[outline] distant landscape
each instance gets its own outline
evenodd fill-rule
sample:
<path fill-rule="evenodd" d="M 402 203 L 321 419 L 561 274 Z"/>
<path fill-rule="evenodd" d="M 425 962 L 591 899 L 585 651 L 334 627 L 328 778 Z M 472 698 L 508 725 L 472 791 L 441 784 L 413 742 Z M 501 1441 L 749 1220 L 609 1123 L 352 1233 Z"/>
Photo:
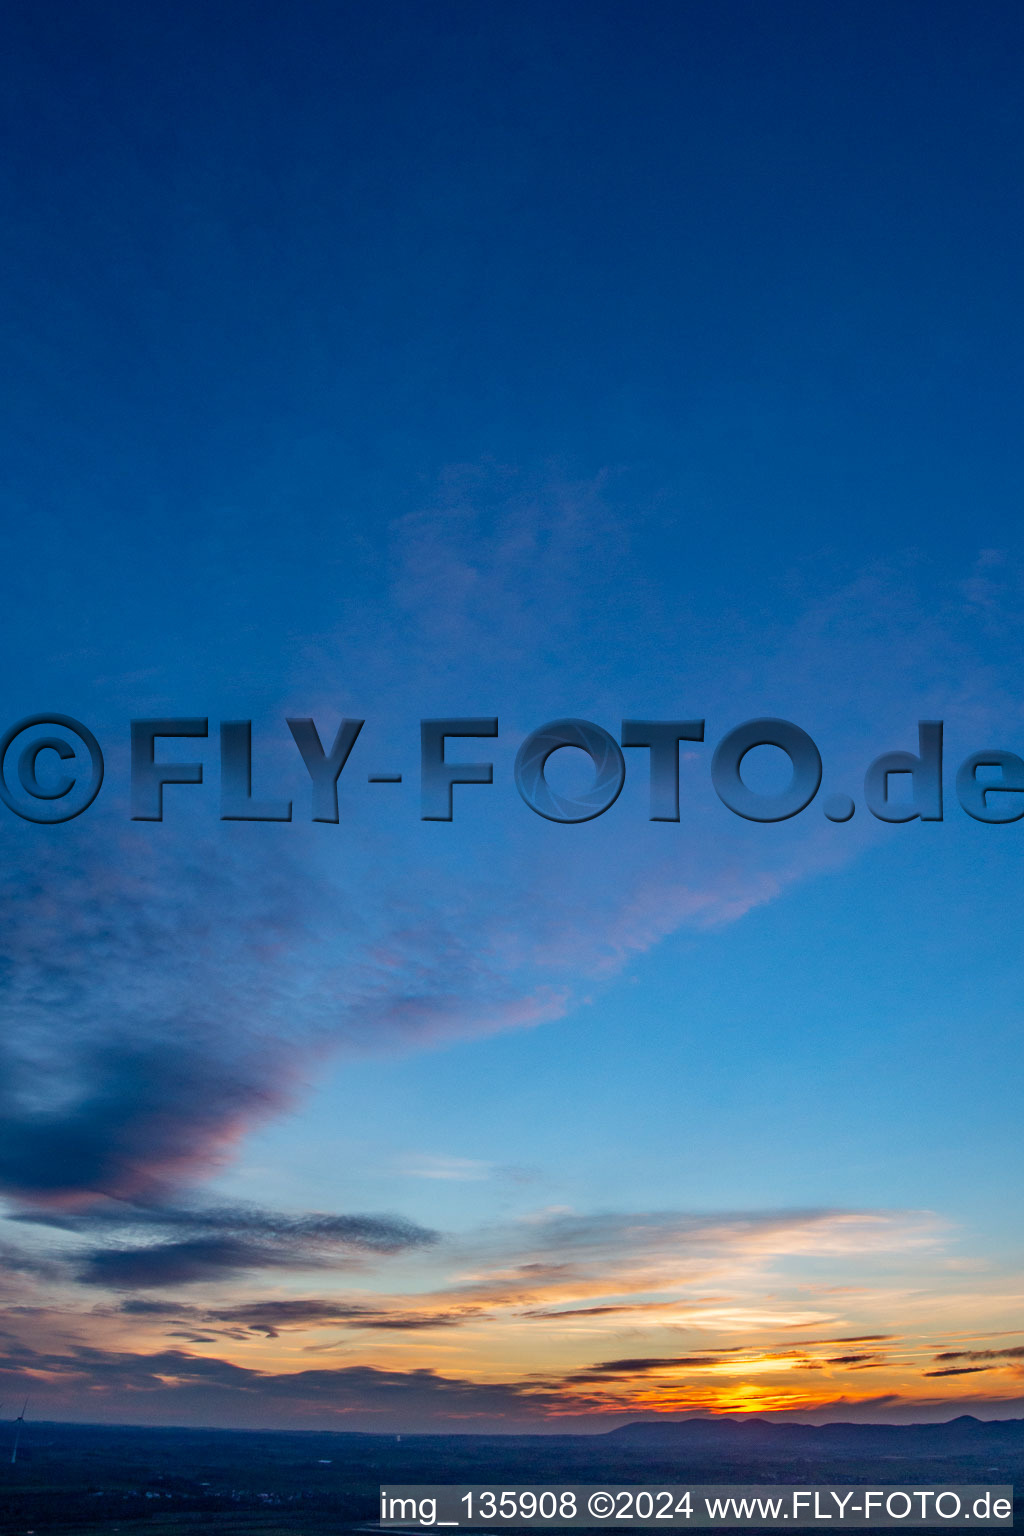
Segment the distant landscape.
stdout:
<path fill-rule="evenodd" d="M 350 1531 L 376 1522 L 381 1483 L 484 1482 L 520 1483 L 693 1481 L 706 1483 L 831 1482 L 914 1485 L 1000 1483 L 1024 1487 L 1024 1419 L 988 1422 L 965 1416 L 940 1424 L 894 1426 L 834 1423 L 821 1426 L 758 1419 L 637 1422 L 602 1435 L 382 1435 L 324 1432 L 254 1432 L 27 1423 L 12 1467 L 6 1445 L 0 1445 L 0 1536 L 57 1531 L 67 1536 L 97 1532 L 212 1531 L 227 1536 L 283 1536 Z M 1017 1497 L 1014 1528 L 1022 1528 L 1022 1500 Z"/>

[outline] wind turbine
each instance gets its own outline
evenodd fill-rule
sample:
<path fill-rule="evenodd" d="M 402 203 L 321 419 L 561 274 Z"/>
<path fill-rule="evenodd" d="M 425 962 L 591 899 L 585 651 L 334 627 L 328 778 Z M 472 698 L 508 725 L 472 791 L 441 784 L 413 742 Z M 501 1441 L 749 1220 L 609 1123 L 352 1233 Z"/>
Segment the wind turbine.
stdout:
<path fill-rule="evenodd" d="M 25 1419 L 25 1414 L 27 1407 L 28 1398 L 26 1397 L 21 1414 L 15 1419 L 16 1432 L 11 1459 L 11 1465 L 15 1464 L 20 1437 L 21 1429 Z"/>

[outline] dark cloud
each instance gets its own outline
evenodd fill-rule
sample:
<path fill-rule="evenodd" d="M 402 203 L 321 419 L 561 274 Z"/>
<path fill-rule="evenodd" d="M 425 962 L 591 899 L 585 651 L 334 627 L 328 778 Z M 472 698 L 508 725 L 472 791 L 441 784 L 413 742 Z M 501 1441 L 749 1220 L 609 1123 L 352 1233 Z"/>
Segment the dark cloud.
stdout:
<path fill-rule="evenodd" d="M 439 1234 L 396 1216 L 316 1213 L 297 1216 L 248 1206 L 172 1207 L 134 1207 L 108 1201 L 78 1214 L 35 1209 L 17 1214 L 13 1220 L 52 1227 L 89 1237 L 94 1241 L 76 1261 L 76 1278 L 83 1284 L 121 1289 L 142 1289 L 209 1282 L 256 1269 L 350 1268 L 368 1255 L 389 1256 L 437 1242 Z M 109 1233 L 113 1239 L 97 1245 L 94 1238 Z"/>
<path fill-rule="evenodd" d="M 921 1374 L 926 1377 L 939 1377 L 956 1376 L 987 1371 L 993 1369 L 993 1366 L 966 1366 L 964 1367 L 949 1367 L 937 1370 L 926 1371 Z"/>
<path fill-rule="evenodd" d="M 876 1362 L 877 1354 L 852 1354 L 816 1359 L 804 1353 L 803 1348 L 781 1351 L 755 1346 L 731 1346 L 721 1349 L 671 1357 L 632 1357 L 599 1362 L 591 1367 L 562 1378 L 568 1383 L 579 1383 L 613 1381 L 620 1377 L 642 1376 L 656 1371 L 695 1369 L 729 1363 L 737 1354 L 750 1355 L 752 1364 L 761 1359 L 783 1359 L 792 1361 L 805 1369 L 820 1369 L 827 1365 L 846 1365 L 863 1368 L 865 1362 Z M 818 1340 L 818 1344 L 835 1341 Z"/>
<path fill-rule="evenodd" d="M 393 935 L 395 901 L 372 891 L 378 873 L 367 872 L 360 905 L 298 852 L 281 849 L 254 869 L 251 843 L 167 830 L 157 843 L 150 828 L 117 826 L 98 813 L 67 843 L 42 849 L 22 834 L 22 847 L 7 847 L 0 877 L 0 976 L 4 988 L 0 1036 L 0 1192 L 18 1201 L 74 1206 L 86 1195 L 148 1201 L 208 1176 L 246 1132 L 284 1110 L 303 1089 L 310 1061 L 358 1040 L 482 1032 L 544 1017 L 559 1008 L 481 964 L 478 944 L 436 914 L 425 913 L 415 935 Z M 390 937 L 388 967 L 366 959 L 383 935 Z"/>
<path fill-rule="evenodd" d="M 527 1310 L 520 1314 L 523 1318 L 550 1320 L 566 1317 L 591 1316 L 599 1316 L 632 1312 L 643 1308 L 644 1304 L 621 1304 L 574 1308 L 547 1308 Z"/>
<path fill-rule="evenodd" d="M 0 876 L 0 974 L 3 978 L 3 1029 L 0 1035 L 0 1191 L 20 1200 L 67 1202 L 100 1192 L 123 1198 L 146 1197 L 210 1168 L 243 1131 L 288 1104 L 299 1062 L 294 1034 L 278 1026 L 286 977 L 268 978 L 260 1018 L 252 985 L 254 969 L 267 973 L 266 958 L 288 933 L 299 943 L 308 912 L 300 879 L 282 863 L 259 882 L 246 881 L 237 859 L 224 849 L 141 839 L 102 819 L 102 814 L 69 844 L 40 849 L 38 844 L 11 848 Z"/>
<path fill-rule="evenodd" d="M 833 1344 L 857 1344 L 879 1342 L 889 1342 L 897 1339 L 900 1335 L 880 1334 L 870 1334 L 866 1335 L 833 1337 L 801 1340 L 801 1344 L 805 1347 Z"/>
<path fill-rule="evenodd" d="M 181 1051 L 181 1034 L 175 1031 L 172 1038 L 124 1041 L 79 1050 L 80 1089 L 75 1104 L 25 1110 L 13 1102 L 19 1073 L 12 1071 L 0 1096 L 0 1187 L 22 1198 L 62 1198 L 82 1190 L 137 1195 L 186 1170 L 185 1139 L 212 1156 L 218 1143 L 225 1143 L 234 1127 L 266 1116 L 286 1105 L 287 1066 L 268 1049 L 261 1058 L 220 1062 Z M 270 1088 L 278 1071 L 278 1090 Z"/>
<path fill-rule="evenodd" d="M 227 1325 L 230 1337 L 243 1337 L 247 1333 L 259 1333 L 271 1338 L 277 1338 L 282 1330 L 336 1326 L 359 1329 L 409 1331 L 458 1326 L 480 1317 L 480 1308 L 439 1311 L 390 1311 L 338 1300 L 309 1298 L 255 1302 L 221 1308 L 178 1305 L 171 1299 L 151 1303 L 130 1299 L 121 1304 L 120 1311 L 134 1315 L 160 1315 L 176 1323 L 191 1322 L 200 1328 Z"/>
<path fill-rule="evenodd" d="M 289 1264 L 288 1256 L 268 1247 L 231 1238 L 203 1237 L 179 1242 L 122 1248 L 112 1247 L 92 1250 L 77 1271 L 76 1278 L 83 1284 L 129 1289 L 168 1286 L 219 1279 L 254 1269 Z"/>
<path fill-rule="evenodd" d="M 554 1320 L 565 1318 L 670 1310 L 678 1308 L 678 1302 L 674 1301 L 609 1304 L 583 1307 L 541 1308 L 523 1311 L 520 1315 L 524 1318 Z"/>
<path fill-rule="evenodd" d="M 941 1362 L 956 1360 L 991 1361 L 1024 1359 L 1024 1346 L 1012 1346 L 1000 1349 L 948 1351 L 937 1354 L 934 1359 Z"/>
<path fill-rule="evenodd" d="M 218 1309 L 204 1309 L 204 1316 L 213 1321 L 235 1324 L 276 1337 L 278 1329 L 283 1328 L 347 1322 L 353 1318 L 360 1317 L 372 1310 L 363 1306 L 316 1298 L 262 1301 Z"/>
<path fill-rule="evenodd" d="M 184 1305 L 180 1305 L 171 1300 L 147 1300 L 135 1298 L 127 1298 L 120 1305 L 119 1311 L 131 1315 L 160 1316 L 172 1313 L 176 1318 L 193 1313 L 196 1309 Z"/>
<path fill-rule="evenodd" d="M 610 1379 L 619 1375 L 633 1376 L 664 1369 L 693 1367 L 714 1365 L 720 1362 L 717 1354 L 696 1354 L 682 1357 L 648 1357 L 628 1358 L 597 1363 L 592 1367 L 567 1379 L 575 1381 Z"/>
<path fill-rule="evenodd" d="M 29 829 L 12 827 L 0 876 L 0 1196 L 72 1207 L 87 1195 L 149 1201 L 208 1178 L 246 1133 L 285 1110 L 307 1089 L 311 1064 L 352 1046 L 481 1035 L 558 1016 L 566 1006 L 567 982 L 552 983 L 532 962 L 519 974 L 494 961 L 464 912 L 424 902 L 411 923 L 401 859 L 365 858 L 358 879 L 339 880 L 298 843 L 276 848 L 271 861 L 238 829 L 206 838 L 170 817 L 161 830 L 121 822 L 99 807 L 60 844 L 41 845 Z M 295 771 L 294 745 L 286 735 L 270 747 Z M 513 922 L 533 909 L 515 894 L 508 898 Z M 475 911 L 480 895 L 465 895 L 466 907 Z"/>
<path fill-rule="evenodd" d="M 355 1328 L 410 1331 L 446 1327 L 456 1327 L 470 1320 L 466 1313 L 379 1313 L 374 1316 L 353 1320 L 348 1325 Z"/>

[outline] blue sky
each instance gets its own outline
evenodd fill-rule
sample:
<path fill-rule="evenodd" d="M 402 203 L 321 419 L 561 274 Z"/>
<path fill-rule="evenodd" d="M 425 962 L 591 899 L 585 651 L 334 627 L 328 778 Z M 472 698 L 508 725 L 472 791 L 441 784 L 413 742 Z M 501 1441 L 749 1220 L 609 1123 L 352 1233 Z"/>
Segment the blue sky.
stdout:
<path fill-rule="evenodd" d="M 244 20 L 199 6 L 88 4 L 54 18 L 14 6 L 1 61 L 5 125 L 3 625 L 6 723 L 51 708 L 86 721 L 104 746 L 108 779 L 88 813 L 51 829 L 2 815 L 0 1139 L 3 1389 L 27 1386 L 42 1417 L 367 1428 L 604 1428 L 639 1414 L 760 1411 L 879 1419 L 1020 1413 L 1019 825 L 981 826 L 956 805 L 955 765 L 976 748 L 1024 749 L 1018 674 L 1021 628 L 1020 12 L 1007 5 L 602 4 L 250 6 Z M 680 823 L 648 821 L 647 753 L 628 749 L 626 788 L 606 816 L 572 827 L 537 818 L 515 793 L 512 762 L 530 730 L 566 715 L 618 731 L 623 718 L 705 718 L 706 742 L 682 745 Z M 710 755 L 726 731 L 765 715 L 809 730 L 825 761 L 821 794 L 802 815 L 773 826 L 741 821 L 713 793 Z M 881 751 L 916 749 L 919 719 L 946 722 L 945 820 L 883 825 L 863 806 L 863 771 Z M 128 818 L 128 720 L 208 715 L 210 739 L 163 744 L 161 756 L 205 763 L 204 785 L 168 788 L 162 825 Z M 419 719 L 495 715 L 498 739 L 454 744 L 455 757 L 494 762 L 493 786 L 457 788 L 452 824 L 419 820 Z M 341 781 L 339 826 L 315 824 L 286 716 L 366 719 Z M 253 719 L 255 793 L 294 799 L 289 825 L 218 820 L 217 720 Z M 836 791 L 859 802 L 846 825 L 820 813 Z"/>

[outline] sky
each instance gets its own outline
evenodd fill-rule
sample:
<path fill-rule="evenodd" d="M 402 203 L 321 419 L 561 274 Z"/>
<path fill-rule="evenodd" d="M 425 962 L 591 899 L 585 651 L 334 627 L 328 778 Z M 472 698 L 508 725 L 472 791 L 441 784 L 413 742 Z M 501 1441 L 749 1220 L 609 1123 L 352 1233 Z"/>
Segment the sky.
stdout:
<path fill-rule="evenodd" d="M 1024 753 L 1020 271 L 1024 13 L 1012 4 L 641 1 L 248 6 L 83 3 L 50 11 L 15 0 L 2 21 L 4 518 L 0 519 L 5 729 L 56 712 L 89 726 L 104 752 L 103 789 L 75 819 L 44 826 L 0 808 L 0 1398 L 47 1420 L 396 1431 L 600 1431 L 652 1415 L 765 1414 L 892 1423 L 1024 1416 L 1020 1159 L 1020 821 L 987 825 L 960 809 L 956 768 L 976 750 Z M 679 743 L 679 821 L 650 820 L 650 752 L 626 746 L 624 788 L 604 814 L 573 824 L 539 816 L 516 789 L 516 754 L 540 726 L 570 717 L 620 737 L 623 720 L 703 720 L 704 738 Z M 822 789 L 799 815 L 768 823 L 736 816 L 711 782 L 715 746 L 744 721 L 792 721 L 821 752 Z M 944 721 L 943 820 L 883 821 L 867 809 L 864 772 L 881 753 L 918 751 L 918 721 Z M 203 764 L 203 782 L 166 786 L 161 821 L 131 819 L 130 721 L 206 718 L 208 736 L 157 740 L 158 762 Z M 421 719 L 497 719 L 497 736 L 448 740 L 448 762 L 493 764 L 493 783 L 455 785 L 451 821 L 421 819 Z M 338 782 L 338 823 L 320 821 L 287 719 L 314 719 L 326 750 L 344 719 L 365 721 Z M 219 722 L 251 720 L 253 797 L 292 805 L 291 821 L 221 819 Z M 790 776 L 780 749 L 760 745 L 742 763 L 749 789 L 779 796 Z M 585 795 L 595 773 L 570 745 L 545 765 L 556 793 Z M 37 782 L 55 794 L 61 764 L 42 748 Z M 836 794 L 856 802 L 851 820 L 821 814 Z"/>

